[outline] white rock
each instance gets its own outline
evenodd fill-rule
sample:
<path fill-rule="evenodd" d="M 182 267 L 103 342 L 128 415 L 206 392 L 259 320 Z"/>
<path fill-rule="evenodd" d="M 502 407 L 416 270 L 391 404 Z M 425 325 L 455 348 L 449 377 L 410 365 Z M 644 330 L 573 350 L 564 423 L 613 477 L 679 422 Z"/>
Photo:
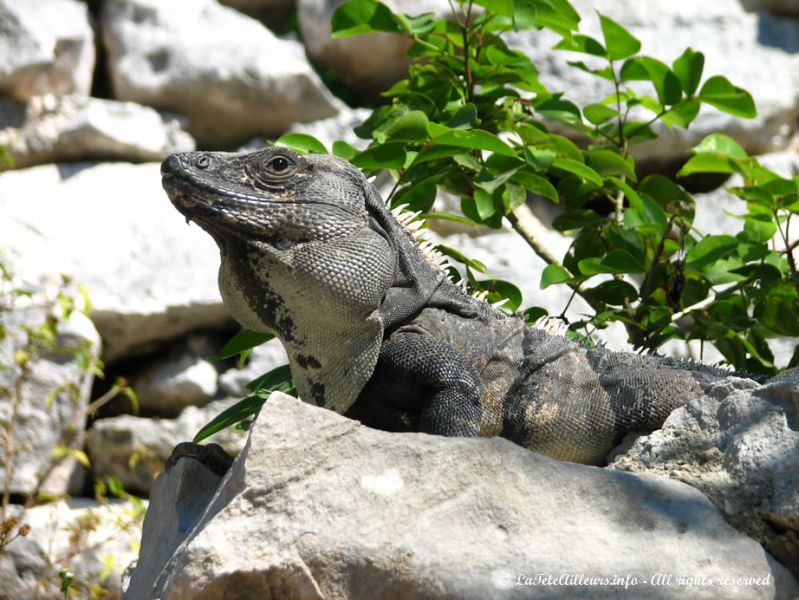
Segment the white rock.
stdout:
<path fill-rule="evenodd" d="M 260 23 L 212 0 L 196 0 L 190 5 L 181 0 L 109 0 L 103 4 L 102 18 L 104 42 L 108 52 L 109 68 L 116 97 L 175 111 L 190 118 L 190 131 L 202 145 L 233 146 L 258 135 L 271 136 L 283 132 L 294 122 L 305 122 L 333 116 L 344 106 L 333 97 L 310 66 L 299 43 L 280 40 Z"/>
<path fill-rule="evenodd" d="M 722 383 L 710 396 L 692 402 L 674 411 L 660 430 L 637 439 L 627 451 L 612 462 L 609 467 L 627 471 L 663 475 L 686 482 L 705 493 L 736 527 L 758 539 L 795 574 L 799 574 L 799 369 L 786 372 L 758 388 L 751 381 L 731 379 Z"/>
<path fill-rule="evenodd" d="M 95 479 L 103 479 L 109 475 L 117 477 L 129 491 L 148 492 L 158 474 L 162 471 L 165 460 L 169 457 L 174 447 L 181 442 L 192 439 L 202 427 L 224 410 L 241 399 L 237 398 L 213 402 L 201 408 L 189 406 L 175 419 L 145 418 L 126 415 L 97 420 L 87 432 L 87 448 L 92 464 L 92 471 Z M 228 428 L 210 437 L 208 441 L 220 444 L 231 454 L 239 453 L 245 442 L 245 436 Z"/>
<path fill-rule="evenodd" d="M 571 3 L 583 18 L 580 25 L 581 31 L 603 40 L 595 10 L 619 22 L 642 42 L 642 53 L 671 64 L 688 46 L 704 53 L 706 58 L 703 78 L 717 74 L 726 76 L 732 83 L 749 90 L 757 104 L 759 116 L 752 120 L 737 119 L 706 106 L 689 130 L 676 130 L 673 135 L 661 128 L 662 138 L 633 147 L 638 160 L 665 161 L 679 157 L 709 133 L 719 131 L 732 135 L 754 154 L 786 148 L 794 128 L 795 113 L 799 94 L 799 61 L 795 41 L 799 35 L 799 21 L 745 13 L 738 0 L 719 0 L 700 4 L 691 0 L 654 0 L 644 3 L 633 0 L 575 0 Z M 566 97 L 581 106 L 600 101 L 612 92 L 612 83 L 588 75 L 566 64 L 566 60 L 578 60 L 593 64 L 590 56 L 550 50 L 560 38 L 550 31 L 507 34 L 507 43 L 528 53 L 539 69 L 541 81 L 553 91 L 566 91 Z M 768 76 L 764 76 L 764 65 L 768 65 Z"/>
<path fill-rule="evenodd" d="M 248 443 L 209 501 L 213 480 L 197 480 L 195 460 L 182 460 L 156 484 L 145 524 L 140 567 L 133 572 L 126 598 L 186 599 L 236 594 L 240 597 L 353 598 L 528 598 L 532 597 L 679 598 L 689 593 L 696 598 L 792 598 L 799 590 L 796 580 L 752 540 L 735 531 L 704 496 L 689 486 L 663 478 L 640 476 L 555 461 L 500 439 L 456 439 L 417 434 L 392 434 L 361 427 L 357 422 L 275 393 L 251 430 Z M 760 577 L 759 585 L 719 586 L 720 577 Z M 685 577 L 706 577 L 710 584 L 688 588 Z M 601 585 L 586 580 L 593 577 L 616 578 L 616 584 Z M 670 586 L 654 577 L 659 573 L 674 577 Z"/>
<path fill-rule="evenodd" d="M 31 98 L 26 105 L 5 101 L 0 104 L 0 123 L 10 124 L 0 130 L 0 143 L 13 159 L 15 169 L 37 164 L 92 159 L 143 161 L 159 160 L 172 153 L 194 150 L 195 145 L 191 136 L 183 130 L 179 119 L 159 114 L 156 110 L 130 102 L 119 102 L 76 95 L 60 97 L 48 95 Z"/>
<path fill-rule="evenodd" d="M 128 502 L 112 501 L 103 504 L 84 498 L 73 498 L 67 502 L 60 501 L 27 510 L 22 521 L 32 526 L 28 537 L 16 539 L 0 553 L 0 598 L 23 598 L 60 599 L 64 597 L 59 591 L 60 585 L 57 575 L 58 569 L 67 568 L 75 574 L 75 584 L 79 592 L 75 597 L 90 597 L 89 586 L 100 584 L 107 592 L 120 594 L 122 585 L 122 572 L 136 557 L 141 531 L 141 518 L 135 506 Z M 19 514 L 19 507 L 12 507 L 12 514 Z M 83 536 L 75 535 L 82 530 Z"/>
<path fill-rule="evenodd" d="M 77 93 L 88 96 L 90 90 L 95 60 L 94 35 L 90 24 L 87 4 L 74 0 L 38 0 L 34 1 L 0 0 L 0 13 L 0 90 L 18 99 L 49 93 L 61 95 Z"/>
<path fill-rule="evenodd" d="M 24 327 L 36 330 L 46 322 L 47 314 L 43 307 L 32 306 L 10 310 L 0 310 L 0 324 L 7 334 L 0 340 L 0 432 L 3 436 L 0 455 L 0 472 L 5 472 L 7 446 L 5 435 L 10 434 L 13 441 L 12 473 L 9 489 L 13 494 L 31 494 L 37 491 L 41 481 L 41 491 L 52 494 L 76 493 L 81 490 L 84 475 L 83 468 L 72 458 L 66 458 L 53 468 L 55 461 L 52 452 L 56 447 L 82 448 L 86 415 L 82 414 L 88 404 L 94 375 L 82 370 L 73 355 L 42 352 L 41 357 L 31 361 L 29 373 L 25 374 L 14 359 L 15 352 L 32 352 Z M 99 337 L 93 325 L 82 313 L 75 312 L 59 326 L 56 344 L 65 348 L 78 348 L 87 345 L 92 352 L 99 352 Z M 16 424 L 10 425 L 14 411 Z"/>
<path fill-rule="evenodd" d="M 330 22 L 333 13 L 345 0 L 297 0 L 299 24 L 308 54 L 316 61 L 332 68 L 346 83 L 366 93 L 376 96 L 398 80 L 406 76 L 409 64 L 406 54 L 411 42 L 407 37 L 393 34 L 379 33 L 332 40 Z M 447 0 L 387 0 L 383 3 L 394 11 L 415 15 L 433 11 L 441 17 L 451 13 Z"/>
<path fill-rule="evenodd" d="M 199 336 L 191 336 L 165 355 L 159 355 L 140 371 L 132 376 L 130 381 L 137 394 L 142 412 L 175 418 L 185 408 L 192 405 L 201 406 L 211 401 L 217 393 L 217 370 L 207 359 L 215 354 L 218 350 L 210 339 Z"/>
<path fill-rule="evenodd" d="M 109 361 L 131 353 L 144 352 L 159 344 L 196 329 L 220 327 L 230 319 L 221 302 L 216 282 L 218 251 L 210 237 L 196 227 L 187 227 L 160 187 L 159 164 L 87 164 L 49 165 L 0 174 L 0 241 L 16 252 L 16 269 L 34 288 L 38 288 L 41 279 L 53 272 L 64 272 L 87 286 L 94 305 L 91 317 L 104 339 L 104 359 Z"/>

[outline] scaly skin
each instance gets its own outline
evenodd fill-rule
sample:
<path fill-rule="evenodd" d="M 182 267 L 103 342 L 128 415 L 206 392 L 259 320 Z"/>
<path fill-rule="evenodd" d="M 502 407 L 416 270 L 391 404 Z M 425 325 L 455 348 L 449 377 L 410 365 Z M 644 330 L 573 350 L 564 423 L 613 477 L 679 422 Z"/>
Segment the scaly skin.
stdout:
<path fill-rule="evenodd" d="M 566 460 L 601 465 L 607 454 L 628 432 L 656 430 L 673 409 L 702 395 L 707 388 L 731 373 L 712 367 L 583 346 L 527 325 L 466 294 L 422 254 L 414 237 L 398 223 L 369 182 L 349 162 L 327 155 L 298 155 L 283 148 L 271 147 L 249 154 L 195 152 L 170 156 L 162 165 L 163 185 L 176 209 L 208 231 L 220 248 L 219 288 L 230 313 L 246 328 L 275 334 L 285 346 L 300 398 L 361 420 L 364 424 L 392 431 L 418 431 L 451 436 L 502 436 L 533 450 Z"/>

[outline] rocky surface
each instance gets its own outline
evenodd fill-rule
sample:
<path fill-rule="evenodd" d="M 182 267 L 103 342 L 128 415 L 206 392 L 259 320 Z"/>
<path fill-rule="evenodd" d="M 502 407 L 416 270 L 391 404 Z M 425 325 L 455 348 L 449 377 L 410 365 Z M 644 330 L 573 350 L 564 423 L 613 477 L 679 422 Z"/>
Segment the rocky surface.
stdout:
<path fill-rule="evenodd" d="M 21 2 L 17 0 L 1 0 L 0 6 L 0 91 L 17 99 L 23 99 L 46 93 L 88 95 L 91 86 L 95 60 L 94 35 L 90 24 L 88 6 L 77 0 L 39 0 L 35 2 Z"/>
<path fill-rule="evenodd" d="M 128 490 L 140 493 L 148 493 L 154 481 L 163 468 L 164 463 L 178 443 L 192 439 L 199 430 L 225 409 L 237 402 L 240 398 L 231 398 L 210 403 L 201 408 L 191 406 L 184 409 L 176 419 L 148 418 L 124 415 L 98 420 L 87 433 L 87 448 L 95 479 L 102 480 L 109 476 L 117 477 Z M 210 437 L 208 441 L 220 444 L 229 452 L 234 454 L 240 452 L 246 438 L 242 433 L 227 429 Z"/>
<path fill-rule="evenodd" d="M 279 39 L 260 23 L 212 0 L 198 0 L 190 6 L 180 0 L 105 0 L 102 17 L 104 42 L 106 48 L 114 91 L 117 97 L 171 110 L 189 116 L 191 132 L 201 145 L 234 146 L 258 135 L 275 136 L 293 124 L 334 116 L 343 106 L 324 86 L 305 58 L 301 44 Z"/>
<path fill-rule="evenodd" d="M 799 369 L 785 372 L 759 388 L 747 380 L 728 380 L 708 397 L 692 402 L 674 411 L 660 430 L 636 440 L 631 448 L 612 462 L 609 467 L 627 471 L 668 476 L 689 484 L 705 493 L 736 527 L 757 539 L 798 576 L 799 569 Z"/>
<path fill-rule="evenodd" d="M 790 598 L 799 592 L 796 580 L 751 540 L 732 529 L 708 500 L 690 486 L 663 478 L 634 475 L 561 462 L 532 453 L 501 439 L 451 439 L 420 434 L 390 434 L 365 428 L 356 422 L 280 394 L 273 394 L 253 427 L 245 449 L 222 481 L 203 472 L 192 459 L 183 459 L 157 482 L 145 524 L 140 564 L 132 575 L 126 598 L 199 598 L 236 592 L 240 597 L 347 598 L 403 597 L 524 598 L 541 589 L 537 597 L 681 598 L 688 588 L 676 578 L 690 576 L 713 582 L 689 590 L 697 598 Z M 720 586 L 722 578 L 760 578 L 759 584 Z M 584 580 L 549 585 L 537 578 L 559 578 L 564 572 Z M 672 585 L 658 585 L 656 573 L 673 574 Z M 618 578 L 616 584 L 589 583 L 593 577 Z"/>
<path fill-rule="evenodd" d="M 178 117 L 160 114 L 154 109 L 131 102 L 120 102 L 77 95 L 59 96 L 48 94 L 30 99 L 26 104 L 10 101 L 0 101 L 0 124 L 7 124 L 0 132 L 0 143 L 10 156 L 16 169 L 38 164 L 65 162 L 90 159 L 145 161 L 159 160 L 174 152 L 192 151 L 195 147 L 194 140 L 183 128 Z"/>
<path fill-rule="evenodd" d="M 656 6 L 631 0 L 575 0 L 571 3 L 583 18 L 580 25 L 581 31 L 602 40 L 602 36 L 595 10 L 608 16 L 630 30 L 642 42 L 642 52 L 670 64 L 688 46 L 705 53 L 704 78 L 716 74 L 723 74 L 736 85 L 746 88 L 756 100 L 759 115 L 753 120 L 738 119 L 705 106 L 690 130 L 675 130 L 672 135 L 662 128 L 663 137 L 635 147 L 634 152 L 639 160 L 666 162 L 682 156 L 686 150 L 714 131 L 722 131 L 734 137 L 752 153 L 764 153 L 786 148 L 794 131 L 799 97 L 799 20 L 776 18 L 767 13 L 757 14 L 745 13 L 738 0 L 722 0 L 700 4 L 689 0 L 659 1 Z M 510 33 L 505 41 L 530 55 L 540 71 L 540 78 L 551 90 L 566 91 L 565 97 L 582 105 L 603 100 L 612 90 L 612 83 L 588 75 L 567 65 L 566 60 L 580 60 L 592 65 L 591 57 L 563 52 L 553 53 L 550 49 L 560 38 L 550 31 Z M 769 65 L 769 77 L 763 77 L 763 65 Z"/>
<path fill-rule="evenodd" d="M 3 434 L 0 457 L 0 472 L 5 473 L 7 451 L 12 451 L 12 467 L 8 490 L 14 494 L 30 494 L 38 491 L 55 495 L 80 492 L 84 475 L 82 467 L 71 457 L 57 462 L 52 452 L 59 446 L 81 449 L 83 443 L 84 427 L 93 377 L 91 373 L 85 373 L 73 353 L 44 350 L 35 354 L 25 329 L 36 331 L 48 320 L 50 312 L 44 306 L 33 306 L 11 310 L 0 310 L 0 385 L 0 421 Z M 54 340 L 56 348 L 70 348 L 87 347 L 95 352 L 99 351 L 100 338 L 91 322 L 81 313 L 76 312 L 59 326 L 57 336 Z"/>
<path fill-rule="evenodd" d="M 131 377 L 131 384 L 137 392 L 140 408 L 145 413 L 161 416 L 177 416 L 187 406 L 201 406 L 211 401 L 217 393 L 217 370 L 210 360 L 218 353 L 220 341 L 216 338 L 193 334 L 177 345 L 168 354 L 163 354 Z"/>
<path fill-rule="evenodd" d="M 196 227 L 188 227 L 174 210 L 160 188 L 159 164 L 82 164 L 72 165 L 47 165 L 0 175 L 0 241 L 16 250 L 15 267 L 31 288 L 38 289 L 43 279 L 62 271 L 87 286 L 94 306 L 91 317 L 104 340 L 104 358 L 108 361 L 144 352 L 195 329 L 222 326 L 229 321 L 217 289 L 215 266 L 218 262 L 218 251 L 214 243 Z"/>
<path fill-rule="evenodd" d="M 400 35 L 381 33 L 336 39 L 331 38 L 330 18 L 337 7 L 343 4 L 345 0 L 297 0 L 299 26 L 309 56 L 318 62 L 334 69 L 345 82 L 364 93 L 375 97 L 407 74 L 409 63 L 406 53 L 411 41 Z M 387 0 L 383 3 L 394 11 L 414 15 L 430 12 L 443 16 L 450 14 L 450 8 L 446 0 Z"/>

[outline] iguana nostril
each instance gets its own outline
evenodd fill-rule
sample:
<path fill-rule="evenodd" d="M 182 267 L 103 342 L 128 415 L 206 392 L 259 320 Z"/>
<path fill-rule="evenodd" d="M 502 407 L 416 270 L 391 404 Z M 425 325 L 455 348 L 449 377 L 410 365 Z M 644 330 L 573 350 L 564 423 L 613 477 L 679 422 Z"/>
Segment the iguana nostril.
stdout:
<path fill-rule="evenodd" d="M 180 159 L 177 154 L 172 154 L 163 161 L 161 165 L 161 175 L 170 175 L 180 173 L 182 166 Z"/>

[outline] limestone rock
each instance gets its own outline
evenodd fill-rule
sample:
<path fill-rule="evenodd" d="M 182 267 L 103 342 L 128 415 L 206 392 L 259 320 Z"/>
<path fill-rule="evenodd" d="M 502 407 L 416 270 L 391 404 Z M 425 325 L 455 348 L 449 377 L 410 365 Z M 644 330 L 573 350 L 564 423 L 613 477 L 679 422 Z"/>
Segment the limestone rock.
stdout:
<path fill-rule="evenodd" d="M 4 436 L 0 442 L 0 472 L 4 472 L 5 465 L 6 433 L 12 433 L 14 453 L 10 492 L 14 494 L 30 494 L 35 492 L 41 479 L 45 479 L 40 491 L 57 495 L 76 492 L 82 488 L 83 469 L 73 458 L 66 458 L 53 468 L 54 462 L 52 451 L 59 446 L 82 448 L 85 414 L 81 414 L 88 404 L 93 378 L 92 374 L 83 372 L 73 355 L 46 351 L 30 360 L 27 375 L 14 358 L 17 352 L 31 353 L 24 327 L 36 330 L 47 320 L 48 314 L 43 306 L 30 306 L 11 310 L 0 310 L 0 328 L 6 333 L 0 339 L 0 433 Z M 58 327 L 57 347 L 74 348 L 87 345 L 95 352 L 99 352 L 99 337 L 91 322 L 81 313 L 75 312 Z M 12 414 L 16 408 L 16 425 L 10 430 Z"/>
<path fill-rule="evenodd" d="M 672 135 L 664 128 L 657 129 L 664 134 L 658 139 L 633 147 L 637 160 L 663 162 L 684 156 L 686 149 L 696 144 L 708 134 L 717 131 L 733 136 L 752 153 L 768 152 L 786 148 L 794 131 L 799 91 L 799 55 L 796 41 L 799 37 L 799 20 L 780 19 L 768 14 L 755 15 L 744 12 L 738 0 L 720 0 L 710 3 L 697 3 L 692 0 L 658 0 L 642 3 L 635 0 L 574 0 L 573 5 L 583 18 L 580 24 L 581 31 L 602 40 L 595 10 L 619 22 L 642 42 L 642 52 L 671 64 L 687 46 L 703 52 L 706 58 L 703 79 L 715 74 L 725 75 L 734 84 L 745 88 L 753 95 L 758 108 L 758 117 L 751 120 L 735 118 L 705 106 L 689 130 L 676 129 Z M 509 33 L 505 39 L 509 46 L 518 48 L 529 54 L 539 69 L 541 81 L 553 91 L 566 91 L 566 97 L 580 105 L 602 101 L 612 90 L 612 83 L 588 75 L 565 64 L 568 59 L 594 64 L 589 56 L 550 50 L 559 39 L 554 33 L 544 31 Z M 768 65 L 768 77 L 763 77 L 763 65 Z"/>
<path fill-rule="evenodd" d="M 636 440 L 628 451 L 615 459 L 609 467 L 627 471 L 663 475 L 683 481 L 702 491 L 726 514 L 732 524 L 761 541 L 767 549 L 799 576 L 799 369 L 786 372 L 754 390 L 750 383 L 731 385 L 731 379 L 719 385 L 714 394 L 688 404 L 674 411 L 660 430 Z"/>
<path fill-rule="evenodd" d="M 80 163 L 71 165 L 48 165 L 0 174 L 0 241 L 16 253 L 15 264 L 31 288 L 37 289 L 43 276 L 56 272 L 66 273 L 87 286 L 94 305 L 91 317 L 104 340 L 104 360 L 109 361 L 135 353 L 142 353 L 192 330 L 220 327 L 230 322 L 217 290 L 216 275 L 218 250 L 212 240 L 197 227 L 188 227 L 171 205 L 160 186 L 159 164 L 149 163 L 137 165 Z"/>
<path fill-rule="evenodd" d="M 384 33 L 371 34 L 332 40 L 330 22 L 333 13 L 345 0 L 298 0 L 297 6 L 300 29 L 309 55 L 316 61 L 334 69 L 347 84 L 374 97 L 407 75 L 409 62 L 406 55 L 411 40 L 403 36 Z M 447 0 L 387 0 L 383 2 L 394 11 L 414 15 L 432 11 L 441 17 L 451 13 Z"/>
<path fill-rule="evenodd" d="M 131 383 L 137 394 L 142 411 L 160 416 L 175 417 L 185 408 L 193 405 L 200 406 L 211 401 L 217 393 L 217 370 L 206 358 L 215 355 L 218 349 L 210 339 L 198 335 L 194 335 L 181 342 L 166 355 L 159 355 L 147 366 L 131 377 Z"/>
<path fill-rule="evenodd" d="M 19 99 L 50 93 L 61 95 L 77 93 L 88 96 L 91 85 L 95 59 L 94 35 L 90 24 L 87 4 L 74 0 L 39 0 L 35 1 L 1 0 L 0 6 L 0 91 Z"/>
<path fill-rule="evenodd" d="M 680 482 L 560 462 L 533 453 L 502 439 L 456 439 L 417 434 L 392 434 L 369 429 L 334 413 L 273 393 L 250 433 L 248 443 L 205 507 L 189 506 L 194 498 L 208 499 L 215 480 L 195 482 L 194 467 L 183 460 L 157 483 L 145 523 L 140 567 L 134 571 L 125 597 L 175 599 L 210 597 L 351 598 L 467 598 L 594 597 L 679 598 L 685 596 L 690 575 L 692 598 L 790 598 L 799 593 L 796 580 L 752 540 L 735 531 L 703 495 Z M 722 577 L 760 578 L 758 584 L 718 585 Z M 608 578 L 605 585 L 590 578 Z M 709 584 L 696 586 L 699 576 Z"/>
<path fill-rule="evenodd" d="M 109 68 L 116 97 L 174 111 L 189 117 L 191 132 L 202 146 L 234 146 L 258 135 L 273 136 L 284 131 L 294 122 L 304 122 L 334 116 L 343 106 L 324 86 L 309 64 L 299 43 L 278 39 L 260 23 L 212 0 L 197 0 L 189 5 L 181 0 L 109 0 L 103 4 L 102 18 L 104 42 L 108 52 Z"/>
<path fill-rule="evenodd" d="M 112 475 L 118 478 L 128 490 L 147 493 L 174 447 L 179 443 L 193 438 L 198 431 L 220 413 L 240 399 L 236 398 L 212 402 L 201 408 L 189 406 L 175 419 L 147 418 L 125 415 L 97 420 L 87 432 L 87 448 L 92 464 L 93 475 L 97 480 Z M 231 454 L 237 454 L 242 448 L 246 439 L 243 434 L 227 429 L 210 437 L 208 441 L 220 444 Z"/>
<path fill-rule="evenodd" d="M 295 0 L 220 0 L 221 4 L 227 5 L 262 22 L 274 31 L 276 26 L 282 26 L 295 8 Z"/>
<path fill-rule="evenodd" d="M 30 598 L 59 600 L 65 596 L 59 591 L 58 569 L 67 567 L 74 573 L 78 592 L 75 597 L 90 597 L 88 584 L 101 585 L 106 592 L 120 594 L 122 585 L 122 572 L 135 557 L 141 533 L 141 519 L 135 506 L 128 502 L 114 501 L 102 504 L 93 500 L 78 498 L 31 508 L 25 512 L 22 521 L 32 526 L 29 535 L 15 539 L 0 554 L 0 598 Z M 20 507 L 12 506 L 11 514 L 18 515 Z M 85 535 L 74 535 L 80 529 Z"/>
<path fill-rule="evenodd" d="M 76 95 L 60 97 L 45 95 L 32 98 L 26 105 L 7 101 L 0 102 L 0 123 L 7 124 L 0 132 L 0 146 L 4 147 L 14 161 L 13 166 L 19 168 L 51 162 L 63 162 L 90 159 L 145 161 L 160 160 L 170 153 L 195 150 L 194 142 L 190 135 L 182 130 L 180 121 L 176 118 L 159 114 L 156 110 L 130 102 L 119 102 Z"/>

